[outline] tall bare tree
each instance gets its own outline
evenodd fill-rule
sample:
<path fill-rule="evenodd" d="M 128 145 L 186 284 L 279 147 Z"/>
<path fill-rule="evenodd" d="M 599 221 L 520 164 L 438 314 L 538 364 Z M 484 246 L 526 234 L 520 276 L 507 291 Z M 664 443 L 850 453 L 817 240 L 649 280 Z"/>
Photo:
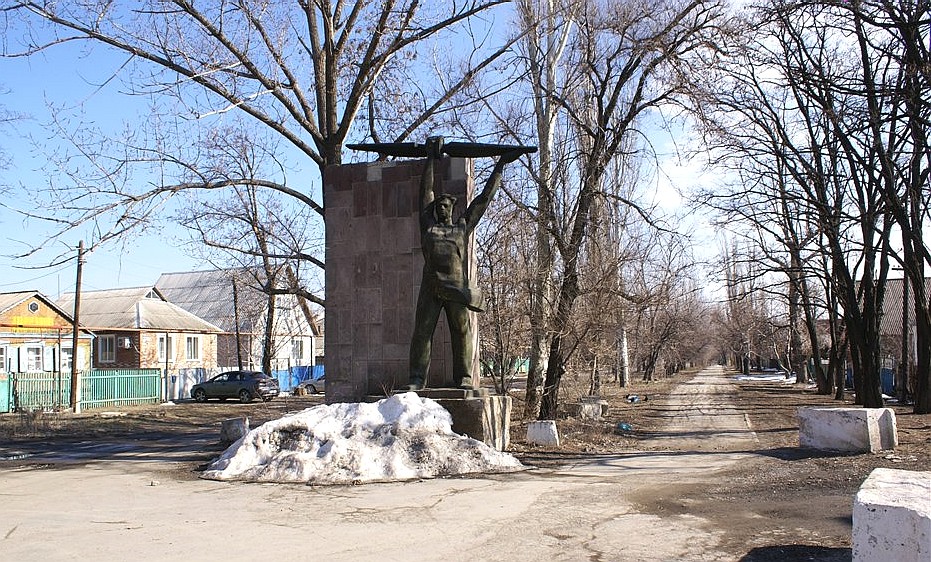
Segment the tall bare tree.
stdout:
<path fill-rule="evenodd" d="M 87 159 L 89 172 L 69 177 L 73 190 L 54 189 L 60 213 L 56 220 L 63 231 L 94 223 L 98 234 L 96 246 L 146 223 L 177 193 L 190 189 L 213 190 L 237 185 L 272 190 L 297 199 L 321 216 L 325 210 L 307 172 L 295 179 L 283 174 L 257 178 L 215 174 L 211 163 L 195 152 L 177 149 L 232 114 L 241 115 L 259 131 L 280 141 L 279 149 L 297 161 L 311 161 L 323 176 L 328 166 L 342 163 L 342 147 L 351 134 L 392 135 L 391 140 L 403 140 L 435 113 L 503 50 L 479 49 L 478 54 L 442 79 L 397 91 L 399 85 L 412 86 L 403 78 L 413 73 L 420 53 L 441 36 L 453 41 L 452 33 L 505 0 L 474 0 L 426 5 L 418 0 L 295 0 L 284 2 L 229 0 L 202 4 L 185 0 L 151 1 L 135 6 L 109 2 L 59 3 L 10 0 L 0 5 L 11 24 L 7 29 L 6 56 L 25 56 L 62 45 L 88 41 L 124 55 L 133 74 L 126 77 L 129 90 L 158 99 L 165 114 L 156 131 L 144 139 L 129 133 L 122 154 L 113 148 L 114 139 L 88 139 L 82 134 L 71 135 L 77 152 Z M 145 166 L 144 181 L 129 176 L 128 167 Z"/>
<path fill-rule="evenodd" d="M 716 148 L 742 172 L 743 187 L 732 192 L 731 216 L 751 226 L 761 240 L 777 240 L 783 247 L 782 271 L 789 276 L 792 298 L 814 307 L 805 279 L 827 279 L 824 295 L 830 300 L 836 298 L 843 312 L 844 332 L 850 347 L 858 402 L 870 406 L 883 405 L 879 384 L 879 324 L 890 262 L 899 258 L 892 245 L 893 226 L 903 230 L 904 261 L 918 274 L 920 262 L 929 263 L 927 249 L 920 236 L 922 211 L 927 216 L 927 194 L 911 187 L 927 179 L 928 148 L 925 139 L 928 89 L 918 87 L 926 78 L 915 64 L 928 46 L 914 43 L 919 22 L 927 20 L 927 2 L 832 2 L 784 1 L 761 4 L 750 12 L 746 28 L 754 30 L 722 60 L 724 73 L 708 73 L 708 95 L 697 98 L 696 108 Z M 808 332 L 818 368 L 820 348 L 810 316 Z M 846 343 L 832 336 L 831 367 Z M 826 384 L 827 376 L 819 372 L 819 386 Z M 908 209 L 917 200 L 917 215 Z M 827 270 L 818 273 L 818 264 L 825 264 Z M 909 104 L 899 102 L 910 96 Z"/>
<path fill-rule="evenodd" d="M 647 10 L 641 2 L 580 3 L 579 21 L 569 41 L 566 62 L 571 72 L 566 96 L 557 99 L 571 126 L 576 150 L 574 160 L 577 172 L 578 190 L 571 206 L 563 209 L 567 213 L 550 212 L 554 220 L 550 228 L 561 263 L 540 415 L 540 419 L 555 419 L 559 388 L 571 350 L 565 337 L 580 290 L 580 263 L 585 237 L 597 199 L 604 191 L 605 171 L 636 132 L 636 121 L 650 110 L 668 102 L 685 88 L 688 72 L 687 61 L 712 44 L 716 24 L 721 17 L 721 4 L 714 2 L 669 0 L 653 4 Z"/>

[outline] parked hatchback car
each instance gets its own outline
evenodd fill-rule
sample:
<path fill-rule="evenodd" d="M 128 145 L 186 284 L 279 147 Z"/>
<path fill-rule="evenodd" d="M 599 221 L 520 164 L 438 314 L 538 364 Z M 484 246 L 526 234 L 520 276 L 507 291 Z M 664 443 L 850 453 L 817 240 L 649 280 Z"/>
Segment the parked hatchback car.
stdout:
<path fill-rule="evenodd" d="M 243 403 L 251 402 L 256 396 L 266 402 L 279 395 L 279 384 L 277 380 L 264 373 L 255 371 L 229 371 L 216 376 L 202 383 L 192 386 L 191 395 L 196 402 L 204 402 L 208 399 L 213 398 L 225 399 L 230 398 L 237 398 Z"/>

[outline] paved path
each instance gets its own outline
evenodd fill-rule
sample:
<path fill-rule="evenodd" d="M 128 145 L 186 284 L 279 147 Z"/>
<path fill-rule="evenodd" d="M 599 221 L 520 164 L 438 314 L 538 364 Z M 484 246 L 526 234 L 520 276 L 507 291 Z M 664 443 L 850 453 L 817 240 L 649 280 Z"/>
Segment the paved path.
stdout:
<path fill-rule="evenodd" d="M 688 413 L 671 415 L 660 435 L 670 450 L 589 458 L 558 469 L 542 469 L 513 474 L 348 487 L 312 487 L 291 485 L 226 483 L 179 477 L 178 464 L 168 459 L 156 463 L 114 459 L 81 464 L 0 468 L 0 560 L 276 560 L 442 560 L 446 562 L 490 560 L 734 560 L 734 555 L 718 551 L 720 532 L 705 520 L 683 513 L 660 517 L 638 512 L 635 498 L 673 482 L 698 484 L 751 454 L 756 439 L 745 420 L 730 404 L 731 389 L 721 370 L 707 370 L 676 389 L 663 411 Z"/>

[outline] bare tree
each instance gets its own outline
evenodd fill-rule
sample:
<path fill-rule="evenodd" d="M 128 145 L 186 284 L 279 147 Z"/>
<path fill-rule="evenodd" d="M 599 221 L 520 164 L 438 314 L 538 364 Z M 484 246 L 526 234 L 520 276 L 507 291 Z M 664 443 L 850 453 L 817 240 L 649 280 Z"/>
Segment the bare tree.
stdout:
<path fill-rule="evenodd" d="M 648 11 L 638 2 L 616 2 L 606 6 L 583 2 L 577 29 L 570 39 L 567 63 L 573 72 L 567 96 L 558 100 L 572 126 L 575 142 L 579 188 L 573 203 L 566 214 L 551 212 L 554 222 L 550 228 L 562 265 L 558 287 L 540 415 L 540 419 L 555 419 L 559 387 L 571 349 L 565 338 L 575 303 L 580 293 L 580 262 L 583 244 L 597 197 L 604 191 L 604 172 L 631 135 L 636 134 L 636 122 L 644 113 L 674 97 L 686 83 L 675 70 L 694 52 L 709 47 L 709 34 L 721 14 L 717 2 L 669 1 L 652 4 Z"/>
<path fill-rule="evenodd" d="M 926 129 L 927 89 L 918 87 L 926 78 L 913 63 L 927 46 L 915 41 L 918 22 L 927 17 L 927 3 L 871 1 L 849 3 L 783 2 L 762 4 L 750 14 L 753 33 L 723 61 L 724 73 L 710 73 L 705 96 L 698 97 L 695 107 L 716 147 L 743 173 L 744 187 L 731 193 L 730 216 L 751 226 L 761 240 L 778 240 L 783 247 L 780 269 L 790 278 L 790 298 L 802 300 L 811 315 L 814 304 L 806 290 L 807 278 L 829 280 L 824 296 L 837 301 L 843 311 L 844 332 L 850 347 L 858 402 L 870 406 L 882 406 L 879 384 L 879 323 L 890 261 L 898 259 L 890 238 L 894 225 L 903 231 L 904 257 L 915 273 L 920 269 L 915 259 L 928 263 L 926 248 L 913 218 L 927 212 L 927 196 L 913 187 L 927 178 L 928 149 L 923 136 Z M 845 343 L 833 332 L 830 354 L 833 370 Z M 808 327 L 817 369 L 820 364 L 816 331 L 809 317 Z M 777 209 L 780 220 L 764 220 L 768 209 Z M 826 374 L 818 373 L 819 385 L 825 390 Z M 917 201 L 917 213 L 910 212 L 911 201 Z M 908 105 L 899 101 L 911 96 Z"/>
<path fill-rule="evenodd" d="M 476 16 L 506 0 L 471 0 L 425 6 L 417 0 L 388 0 L 259 2 L 231 0 L 202 5 L 183 0 L 143 3 L 137 9 L 111 3 L 49 3 L 12 1 L 0 3 L 0 9 L 16 22 L 4 46 L 21 44 L 19 51 L 5 51 L 6 56 L 26 56 L 56 46 L 90 41 L 126 55 L 126 67 L 136 72 L 126 79 L 130 90 L 159 100 L 163 114 L 150 131 L 136 125 L 115 149 L 115 140 L 64 127 L 78 155 L 86 160 L 86 170 L 76 174 L 73 160 L 61 166 L 73 189 L 63 189 L 55 178 L 49 196 L 57 200 L 60 214 L 54 219 L 62 232 L 92 224 L 98 236 L 92 246 L 123 235 L 148 222 L 180 192 L 193 189 L 210 191 L 239 185 L 271 190 L 296 199 L 321 216 L 325 210 L 307 176 L 295 180 L 281 173 L 266 177 L 239 177 L 214 173 L 212 162 L 188 148 L 190 140 L 212 134 L 214 126 L 230 115 L 239 115 L 253 127 L 257 137 L 274 139 L 276 154 L 289 153 L 297 162 L 309 161 L 324 175 L 328 166 L 342 163 L 342 147 L 351 134 L 392 132 L 396 141 L 408 136 L 434 114 L 482 68 L 504 51 L 480 49 L 481 54 L 430 87 L 396 89 L 428 43 L 465 26 Z M 400 124 L 397 119 L 402 99 L 408 102 Z M 145 181 L 133 176 L 130 170 L 141 167 Z"/>
<path fill-rule="evenodd" d="M 483 249 L 479 256 L 478 272 L 485 299 L 486 313 L 482 316 L 483 328 L 480 333 L 481 339 L 481 362 L 484 373 L 490 375 L 499 394 L 507 394 L 522 365 L 529 342 L 530 329 L 525 296 L 533 281 L 532 254 L 533 233 L 526 221 L 520 220 L 519 212 L 512 209 L 508 210 L 499 202 L 492 206 L 486 214 L 484 224 L 478 234 L 479 239 L 478 246 Z"/>

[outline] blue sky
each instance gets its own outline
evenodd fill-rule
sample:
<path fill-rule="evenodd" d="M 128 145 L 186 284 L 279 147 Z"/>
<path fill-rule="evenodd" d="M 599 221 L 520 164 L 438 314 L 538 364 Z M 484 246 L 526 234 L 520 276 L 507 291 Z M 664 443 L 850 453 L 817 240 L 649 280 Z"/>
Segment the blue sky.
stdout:
<path fill-rule="evenodd" d="M 0 60 L 0 107 L 24 117 L 2 131 L 0 146 L 10 163 L 8 168 L 0 170 L 0 186 L 12 188 L 2 199 L 5 204 L 15 209 L 37 210 L 29 194 L 47 185 L 50 177 L 43 170 L 47 153 L 54 151 L 60 141 L 50 134 L 48 126 L 54 108 L 64 114 L 115 134 L 127 123 L 143 121 L 149 106 L 149 98 L 127 94 L 122 79 L 113 77 L 126 62 L 126 56 L 98 45 L 73 42 L 58 46 L 28 58 Z M 84 269 L 83 286 L 85 290 L 121 287 L 152 285 L 161 273 L 205 269 L 210 265 L 188 255 L 181 246 L 187 238 L 184 229 L 175 225 L 165 225 L 158 232 L 138 234 L 124 242 L 99 249 L 87 256 Z M 51 244 L 47 250 L 27 259 L 10 257 L 39 245 L 53 231 L 51 225 L 28 218 L 0 206 L 0 288 L 0 292 L 37 289 L 51 296 L 74 289 L 75 261 L 49 269 L 39 269 L 63 253 L 75 254 L 79 239 L 93 239 L 89 232 L 71 232 Z M 663 171 L 653 179 L 656 199 L 669 211 L 680 207 L 681 200 L 674 187 L 686 183 L 693 185 L 701 176 L 701 165 L 680 162 L 670 155 L 675 151 L 671 138 L 657 129 L 655 143 L 667 158 L 662 161 Z"/>
<path fill-rule="evenodd" d="M 14 209 L 37 210 L 29 193 L 47 185 L 49 176 L 41 170 L 47 159 L 44 152 L 55 150 L 58 142 L 49 133 L 50 107 L 62 108 L 65 114 L 83 118 L 101 128 L 115 131 L 145 111 L 148 100 L 143 97 L 125 95 L 120 80 L 107 81 L 126 59 L 100 47 L 90 49 L 88 44 L 71 43 L 62 45 L 28 58 L 0 60 L 0 107 L 23 117 L 0 131 L 0 147 L 9 163 L 8 168 L 0 170 L 0 183 L 11 190 L 2 196 L 4 204 Z M 46 265 L 62 252 L 76 254 L 78 241 L 90 233 L 71 232 L 50 245 L 49 249 L 27 259 L 15 259 L 10 257 L 40 244 L 54 229 L 42 221 L 27 218 L 7 208 L 0 207 L 0 292 L 37 289 L 51 296 L 74 289 L 75 261 L 54 268 L 36 269 Z M 141 234 L 127 242 L 100 249 L 87 255 L 83 273 L 83 285 L 86 290 L 154 284 L 160 273 L 201 269 L 208 266 L 186 254 L 180 246 L 182 231 L 175 229 L 149 234 Z"/>

